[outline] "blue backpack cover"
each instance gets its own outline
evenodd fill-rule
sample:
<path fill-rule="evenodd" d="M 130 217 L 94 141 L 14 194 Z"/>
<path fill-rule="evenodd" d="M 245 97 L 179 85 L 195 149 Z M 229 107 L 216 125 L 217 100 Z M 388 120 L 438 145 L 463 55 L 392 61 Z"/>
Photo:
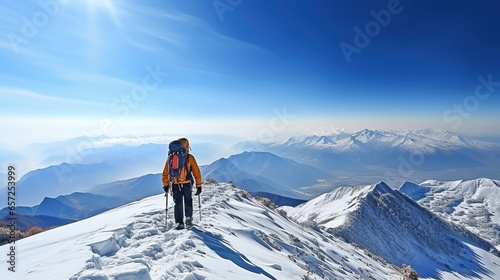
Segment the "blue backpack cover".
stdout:
<path fill-rule="evenodd" d="M 184 183 L 185 181 L 189 181 L 188 176 L 187 164 L 187 160 L 188 154 L 182 142 L 178 140 L 174 140 L 169 145 L 168 160 L 168 165 L 169 181 L 172 183 Z"/>

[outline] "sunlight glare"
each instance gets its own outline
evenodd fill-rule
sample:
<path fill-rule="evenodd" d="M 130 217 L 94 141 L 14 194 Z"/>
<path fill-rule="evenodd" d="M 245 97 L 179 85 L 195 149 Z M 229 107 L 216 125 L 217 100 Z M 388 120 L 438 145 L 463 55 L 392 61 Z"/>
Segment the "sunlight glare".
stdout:
<path fill-rule="evenodd" d="M 113 0 L 85 0 L 86 4 L 88 13 L 92 16 L 90 17 L 95 17 L 95 14 L 101 12 L 108 13 L 106 14 L 110 15 L 115 25 L 119 26 L 120 25 L 118 20 L 117 13 L 117 9 Z"/>
<path fill-rule="evenodd" d="M 103 9 L 111 13 L 112 13 L 114 9 L 114 5 L 112 2 L 112 0 L 86 0 L 87 5 L 90 11 L 94 12 L 97 10 L 103 10 Z"/>

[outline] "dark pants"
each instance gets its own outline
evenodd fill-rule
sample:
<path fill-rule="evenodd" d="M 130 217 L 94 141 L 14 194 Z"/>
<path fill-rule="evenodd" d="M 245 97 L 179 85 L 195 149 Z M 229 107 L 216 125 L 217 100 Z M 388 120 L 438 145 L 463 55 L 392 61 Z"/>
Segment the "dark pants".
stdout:
<path fill-rule="evenodd" d="M 192 217 L 193 211 L 193 202 L 192 197 L 191 184 L 173 184 L 172 187 L 173 199 L 175 203 L 174 210 L 175 222 L 183 224 L 184 222 L 183 216 L 184 209 L 186 217 Z"/>

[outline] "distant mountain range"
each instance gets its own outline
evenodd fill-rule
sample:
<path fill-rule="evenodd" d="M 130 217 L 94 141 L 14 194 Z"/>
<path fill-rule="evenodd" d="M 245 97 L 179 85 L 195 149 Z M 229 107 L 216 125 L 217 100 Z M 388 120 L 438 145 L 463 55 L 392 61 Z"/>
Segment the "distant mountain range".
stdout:
<path fill-rule="evenodd" d="M 55 198 L 45 197 L 42 202 L 38 205 L 30 207 L 22 206 L 16 207 L 15 214 L 16 230 L 25 231 L 33 227 L 47 228 L 61 226 L 69 223 L 87 218 L 124 204 L 131 201 L 125 199 L 114 197 L 90 194 L 88 193 L 73 193 L 69 195 L 62 195 Z M 8 225 L 13 220 L 8 220 L 13 217 L 9 214 L 10 210 L 6 207 L 0 210 L 0 226 Z"/>
<path fill-rule="evenodd" d="M 18 205 L 27 206 L 32 206 L 40 203 L 46 197 L 53 197 L 68 194 L 75 192 L 86 192 L 90 189 L 99 184 L 108 183 L 140 176 L 148 173 L 152 170 L 161 172 L 164 166 L 167 149 L 166 145 L 152 144 L 148 144 L 136 146 L 127 146 L 120 144 L 114 146 L 88 150 L 81 153 L 82 157 L 77 158 L 78 163 L 63 163 L 27 172 L 25 175 L 18 179 L 17 188 L 23 191 L 23 196 L 18 196 Z M 0 192 L 0 199 L 6 200 L 7 196 L 5 189 Z M 53 157 L 60 158 L 62 161 L 67 155 L 58 154 Z M 76 159 L 75 155 L 66 159 Z M 49 161 L 59 161 L 53 158 Z"/>
<path fill-rule="evenodd" d="M 284 207 L 285 212 L 299 222 L 322 228 L 351 243 L 356 243 L 388 261 L 396 265 L 409 264 L 417 271 L 420 277 L 440 278 L 440 272 L 458 273 L 465 276 L 474 277 L 485 269 L 483 264 L 477 261 L 476 253 L 471 250 L 471 246 L 481 249 L 484 254 L 491 252 L 496 256 L 500 256 L 499 252 L 488 242 L 464 228 L 443 220 L 398 191 L 390 188 L 384 182 L 375 185 L 340 188 L 311 200 L 294 208 Z"/>
<path fill-rule="evenodd" d="M 113 181 L 121 172 L 121 171 L 105 163 L 85 164 L 69 164 L 66 163 L 62 164 L 32 171 L 29 172 L 19 179 L 16 186 L 18 191 L 24 195 L 17 196 L 17 206 L 31 206 L 39 204 L 46 197 L 53 197 L 80 191 L 84 191 L 89 189 L 97 184 L 104 182 Z M 0 199 L 7 201 L 7 193 L 5 188 L 0 194 Z"/>
<path fill-rule="evenodd" d="M 15 217 L 16 226 L 16 230 L 25 231 L 29 230 L 31 228 L 36 227 L 40 227 L 46 229 L 46 228 L 62 226 L 75 221 L 74 220 L 54 217 L 50 216 L 38 215 L 18 215 L 18 213 Z M 0 227 L 4 227 L 9 225 L 13 221 L 8 219 L 8 215 L 0 218 Z"/>
<path fill-rule="evenodd" d="M 159 194 L 164 192 L 162 188 L 161 174 L 159 173 L 157 174 L 149 174 L 135 178 L 104 184 L 97 185 L 89 190 L 88 192 L 99 195 L 103 195 L 113 197 L 121 198 L 127 201 L 131 201 Z"/>
<path fill-rule="evenodd" d="M 149 174 L 140 177 L 106 184 L 98 185 L 90 189 L 88 193 L 75 192 L 68 195 L 61 195 L 54 198 L 48 197 L 44 197 L 40 204 L 31 207 L 19 206 L 16 209 L 16 216 L 22 217 L 23 223 L 30 227 L 35 226 L 39 226 L 43 227 L 60 225 L 72 221 L 84 219 L 126 203 L 154 195 L 163 193 L 161 186 L 161 174 Z M 0 221 L 6 221 L 10 211 L 5 207 L 0 212 Z"/>
<path fill-rule="evenodd" d="M 15 215 L 34 216 L 41 216 L 72 220 L 80 220 L 94 215 L 126 203 L 126 202 L 130 202 L 124 199 L 115 197 L 91 194 L 89 193 L 73 193 L 69 195 L 62 195 L 55 198 L 45 197 L 40 204 L 32 207 L 16 207 Z M 0 212 L 0 217 L 8 216 L 9 212 L 8 208 L 3 208 Z"/>
<path fill-rule="evenodd" d="M 462 178 L 470 178 L 487 177 L 494 178 L 500 175 L 496 166 L 500 166 L 500 142 L 498 138 L 484 135 L 462 135 L 446 131 L 427 130 L 407 131 L 389 131 L 364 129 L 353 133 L 344 131 L 340 131 L 327 135 L 313 135 L 298 137 L 292 137 L 282 142 L 264 143 L 253 141 L 242 142 L 234 147 L 239 151 L 259 151 L 270 152 L 282 157 L 288 158 L 300 163 L 307 164 L 334 175 L 336 186 L 348 186 L 354 184 L 368 184 L 374 181 L 385 181 L 392 185 L 400 185 L 406 181 L 420 182 L 432 177 L 447 180 L 455 179 L 458 171 Z"/>
<path fill-rule="evenodd" d="M 158 166 L 162 167 L 166 157 L 169 142 L 178 138 L 178 136 L 164 135 L 152 135 L 150 136 L 131 136 L 109 137 L 105 136 L 93 137 L 79 137 L 62 141 L 32 145 L 28 148 L 28 152 L 37 155 L 43 166 L 54 165 L 58 165 L 63 163 L 91 164 L 105 161 L 112 165 L 118 165 L 126 170 L 130 173 L 130 177 L 138 176 L 149 173 L 154 173 L 158 171 Z M 195 150 L 198 162 L 211 162 L 219 157 L 222 143 L 219 142 L 204 142 L 190 141 Z M 128 167 L 123 163 L 129 163 Z M 206 141 L 210 139 L 203 139 Z M 138 162 L 143 164 L 136 164 Z"/>

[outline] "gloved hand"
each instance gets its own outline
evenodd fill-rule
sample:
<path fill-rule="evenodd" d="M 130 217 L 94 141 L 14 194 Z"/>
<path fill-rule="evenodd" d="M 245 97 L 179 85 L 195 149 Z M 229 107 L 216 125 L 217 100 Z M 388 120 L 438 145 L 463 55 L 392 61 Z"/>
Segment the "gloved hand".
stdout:
<path fill-rule="evenodd" d="M 195 188 L 197 188 L 195 195 L 199 195 L 200 194 L 202 190 L 201 186 Z"/>
<path fill-rule="evenodd" d="M 168 193 L 169 189 L 169 188 L 168 184 L 167 186 L 163 186 L 163 189 L 165 193 Z"/>

